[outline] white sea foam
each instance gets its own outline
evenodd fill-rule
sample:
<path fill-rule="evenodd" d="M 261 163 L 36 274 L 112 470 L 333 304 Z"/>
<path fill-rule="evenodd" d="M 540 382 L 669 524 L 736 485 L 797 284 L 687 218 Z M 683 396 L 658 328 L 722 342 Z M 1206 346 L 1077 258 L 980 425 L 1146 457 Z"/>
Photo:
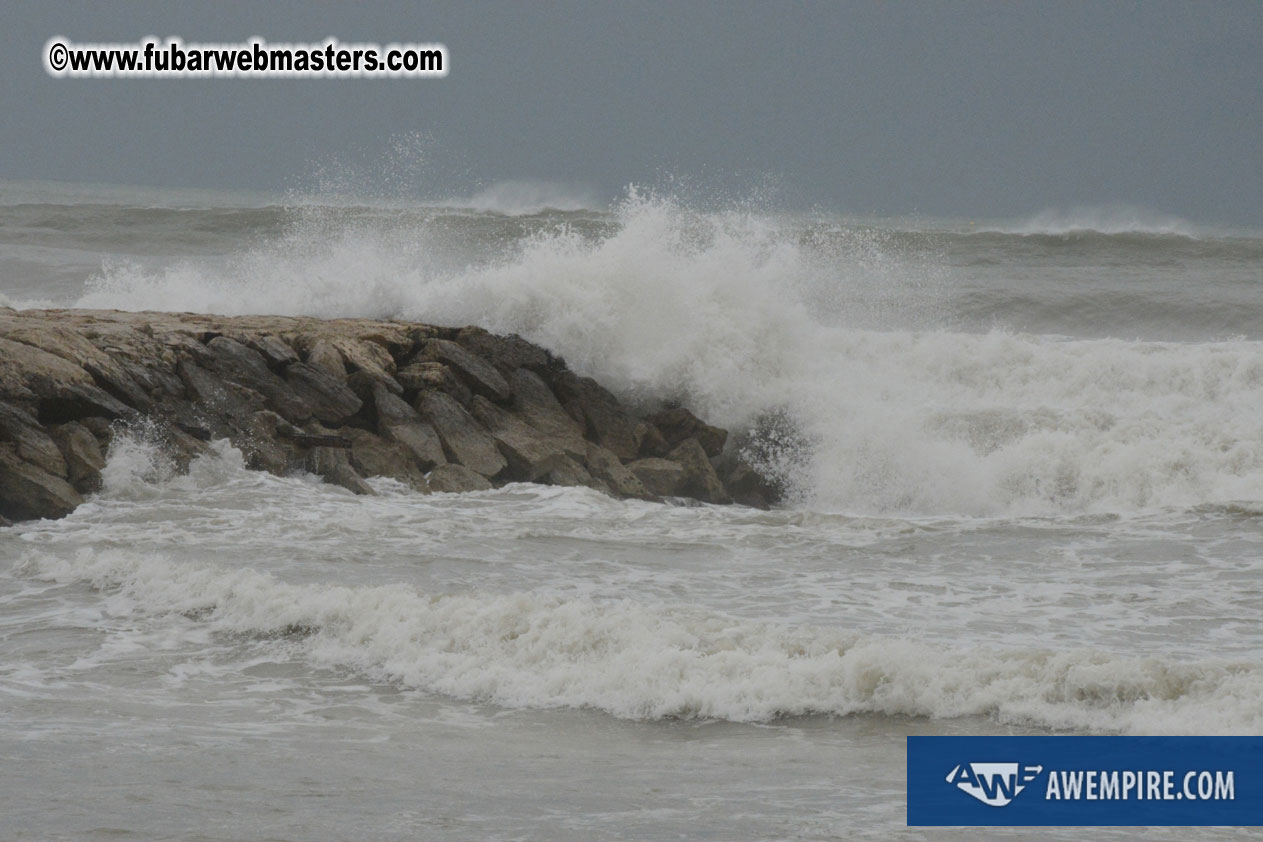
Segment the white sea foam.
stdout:
<path fill-rule="evenodd" d="M 932 717 L 980 715 L 1046 727 L 1146 733 L 1257 733 L 1263 726 L 1263 677 L 1255 666 L 1224 661 L 1173 662 L 1093 651 L 959 650 L 829 628 L 784 626 L 743 620 L 694 607 L 516 593 L 428 594 L 406 585 L 340 587 L 290 584 L 253 570 L 176 563 L 161 555 L 83 548 L 72 559 L 35 552 L 21 568 L 26 574 L 63 583 L 88 583 L 104 592 L 106 614 L 139 618 L 179 614 L 206 623 L 213 632 L 276 638 L 317 666 L 350 669 L 414 689 L 522 708 L 591 707 L 625 718 L 690 717 L 758 721 L 793 715 L 875 713 Z"/>
<path fill-rule="evenodd" d="M 400 317 L 519 333 L 562 354 L 572 366 L 633 399 L 683 398 L 703 415 L 739 431 L 774 409 L 792 421 L 808 446 L 784 462 L 798 498 L 813 507 L 858 512 L 977 514 L 1083 512 L 1263 498 L 1263 343 L 1240 341 L 1189 344 L 1112 340 L 1067 340 L 1003 332 L 965 333 L 888 322 L 889 310 L 933 311 L 935 270 L 889 251 L 871 237 L 833 238 L 826 249 L 779 221 L 744 212 L 698 213 L 667 199 L 632 194 L 620 208 L 613 233 L 594 236 L 563 225 L 527 237 L 494 259 L 453 264 L 443 233 L 426 226 L 402 229 L 336 224 L 314 213 L 286 236 L 246 251 L 225 267 L 183 262 L 154 272 L 133 266 L 112 268 L 93 284 L 79 306 Z"/>

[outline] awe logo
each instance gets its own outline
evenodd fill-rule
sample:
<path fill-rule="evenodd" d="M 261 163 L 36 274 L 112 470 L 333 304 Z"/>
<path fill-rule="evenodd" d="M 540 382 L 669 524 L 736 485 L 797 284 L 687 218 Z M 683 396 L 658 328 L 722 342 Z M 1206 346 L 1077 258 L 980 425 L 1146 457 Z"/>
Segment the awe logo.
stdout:
<path fill-rule="evenodd" d="M 946 781 L 989 806 L 1002 807 L 1008 805 L 1030 783 L 1043 771 L 1043 766 L 1014 763 L 998 763 L 976 762 L 959 764 L 947 775 Z"/>

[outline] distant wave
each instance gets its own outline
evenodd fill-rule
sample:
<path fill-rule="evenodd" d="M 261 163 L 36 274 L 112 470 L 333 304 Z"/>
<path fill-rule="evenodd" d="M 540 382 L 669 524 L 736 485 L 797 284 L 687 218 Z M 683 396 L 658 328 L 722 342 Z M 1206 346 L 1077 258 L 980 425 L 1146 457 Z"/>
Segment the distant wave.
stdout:
<path fill-rule="evenodd" d="M 869 713 L 940 718 L 989 715 L 1004 721 L 1052 728 L 1131 733 L 1256 733 L 1263 728 L 1263 674 L 1256 665 L 1220 660 L 1182 662 L 1089 651 L 957 649 L 830 628 L 787 626 L 744 620 L 695 607 L 517 593 L 430 594 L 406 585 L 363 586 L 295 585 L 253 570 L 175 563 L 161 555 L 108 549 L 79 551 L 71 560 L 33 552 L 19 569 L 29 575 L 65 583 L 86 583 L 109 594 L 112 613 L 148 617 L 177 614 L 205 623 L 215 632 L 274 640 L 318 667 L 347 668 L 410 688 L 515 708 L 593 708 L 628 719 L 697 718 L 751 722 L 790 716 Z"/>
<path fill-rule="evenodd" d="M 609 204 L 599 200 L 592 188 L 576 183 L 563 183 L 533 180 L 507 180 L 492 184 L 475 192 L 467 197 L 453 197 L 436 204 L 456 208 L 468 208 L 512 215 L 533 214 L 548 210 L 571 211 L 604 209 Z"/>
<path fill-rule="evenodd" d="M 992 227 L 979 227 L 979 231 L 993 230 L 1001 233 L 1060 236 L 1079 233 L 1177 235 L 1185 237 L 1203 236 L 1206 230 L 1184 219 L 1137 207 L 1122 205 L 1109 205 L 1097 207 L 1081 207 L 1065 210 L 1049 209 L 1017 222 Z"/>
<path fill-rule="evenodd" d="M 141 207 L 107 204 L 25 204 L 0 205 L 0 231 L 4 244 L 99 253 L 104 256 L 133 255 L 140 257 L 156 257 L 223 252 L 233 243 L 236 249 L 253 238 L 280 234 L 290 216 L 284 208 L 276 206 L 204 208 Z"/>

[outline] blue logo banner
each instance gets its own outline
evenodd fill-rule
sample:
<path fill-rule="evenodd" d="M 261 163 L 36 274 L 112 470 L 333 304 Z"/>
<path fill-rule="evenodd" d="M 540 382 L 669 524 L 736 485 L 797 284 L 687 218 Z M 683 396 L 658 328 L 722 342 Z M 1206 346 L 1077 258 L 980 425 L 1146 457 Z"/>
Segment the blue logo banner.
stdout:
<path fill-rule="evenodd" d="M 907 737 L 907 824 L 915 826 L 1263 826 L 1263 737 L 1066 737 Z"/>

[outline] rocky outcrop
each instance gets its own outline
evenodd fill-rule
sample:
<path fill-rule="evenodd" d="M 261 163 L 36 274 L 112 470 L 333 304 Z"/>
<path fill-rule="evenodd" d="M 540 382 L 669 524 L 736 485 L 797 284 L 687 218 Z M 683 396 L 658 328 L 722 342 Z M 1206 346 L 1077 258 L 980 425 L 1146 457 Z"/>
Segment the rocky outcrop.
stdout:
<path fill-rule="evenodd" d="M 488 490 L 494 487 L 492 483 L 477 472 L 458 464 L 446 463 L 434 469 L 430 474 L 428 479 L 430 489 L 435 492 L 454 493 Z"/>
<path fill-rule="evenodd" d="M 448 394 L 436 391 L 423 393 L 417 397 L 416 407 L 426 421 L 432 424 L 442 443 L 442 448 L 447 461 L 462 465 L 489 479 L 498 475 L 508 464 L 497 448 L 495 440 L 465 409 Z"/>
<path fill-rule="evenodd" d="M 626 405 L 594 380 L 570 372 L 563 360 L 517 336 L 497 336 L 477 327 L 453 328 L 389 321 L 90 311 L 18 311 L 0 307 L 0 526 L 10 521 L 65 515 L 98 489 L 111 439 L 129 425 L 166 448 L 177 464 L 186 465 L 216 439 L 227 438 L 244 453 L 248 466 L 280 474 L 305 470 L 358 494 L 374 494 L 367 477 L 390 477 L 423 493 L 479 491 L 518 481 L 593 488 L 611 495 L 649 500 L 673 497 L 762 506 L 775 501 L 776 490 L 725 444 L 729 435 L 678 406 L 644 414 Z"/>
<path fill-rule="evenodd" d="M 715 471 L 702 444 L 695 438 L 686 438 L 668 454 L 667 461 L 678 463 L 683 469 L 683 476 L 678 494 L 717 504 L 728 504 L 733 501 Z"/>
<path fill-rule="evenodd" d="M 18 520 L 46 517 L 55 518 L 64 516 L 74 510 L 83 500 L 82 496 L 69 484 L 65 478 L 44 470 L 20 458 L 13 447 L 0 444 L 0 510 L 5 517 Z"/>
<path fill-rule="evenodd" d="M 653 414 L 646 420 L 660 433 L 666 449 L 672 449 L 691 439 L 696 439 L 708 457 L 717 457 L 723 452 L 728 436 L 727 431 L 703 422 L 687 409 L 682 407 L 677 407 Z"/>
<path fill-rule="evenodd" d="M 591 378 L 580 377 L 570 372 L 565 372 L 557 378 L 553 387 L 566 410 L 584 429 L 588 437 L 624 460 L 635 459 L 640 453 L 640 441 L 636 435 L 640 422 L 607 390 Z"/>
<path fill-rule="evenodd" d="M 628 497 L 651 500 L 663 496 L 674 496 L 674 488 L 668 490 L 665 494 L 646 485 L 630 467 L 623 464 L 615 453 L 595 443 L 588 443 L 586 451 L 586 464 L 591 476 L 605 484 L 615 496 Z"/>
<path fill-rule="evenodd" d="M 51 431 L 52 436 L 65 461 L 67 470 L 67 478 L 76 491 L 85 494 L 99 490 L 101 483 L 100 472 L 105 466 L 105 460 L 98 441 L 91 431 L 79 423 L 72 422 L 54 427 Z"/>
<path fill-rule="evenodd" d="M 658 457 L 650 457 L 632 462 L 627 468 L 635 479 L 651 494 L 660 497 L 679 496 L 683 491 L 685 470 L 678 462 Z"/>

